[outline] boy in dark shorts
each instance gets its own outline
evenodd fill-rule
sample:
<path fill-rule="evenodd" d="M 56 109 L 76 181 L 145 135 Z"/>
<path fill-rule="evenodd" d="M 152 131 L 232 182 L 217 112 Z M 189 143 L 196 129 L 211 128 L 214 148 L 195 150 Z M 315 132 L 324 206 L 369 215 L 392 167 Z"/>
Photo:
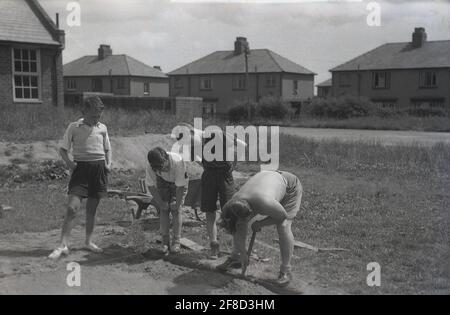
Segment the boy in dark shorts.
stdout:
<path fill-rule="evenodd" d="M 76 215 L 81 205 L 83 199 L 87 199 L 86 204 L 86 249 L 98 253 L 103 251 L 92 240 L 92 236 L 95 224 L 95 220 L 97 208 L 101 199 L 107 196 L 108 173 L 111 168 L 111 148 L 107 128 L 105 125 L 99 122 L 104 109 L 104 104 L 98 96 L 88 98 L 84 100 L 82 110 L 84 118 L 70 124 L 65 133 L 60 150 L 60 155 L 72 173 L 69 184 L 68 194 L 69 198 L 66 216 L 62 228 L 61 245 L 48 256 L 52 259 L 57 259 L 62 255 L 69 255 L 69 237 L 75 221 Z M 72 149 L 73 161 L 68 155 Z"/>
<path fill-rule="evenodd" d="M 200 161 L 204 169 L 201 179 L 201 211 L 206 214 L 206 226 L 211 248 L 210 259 L 217 259 L 220 251 L 219 244 L 217 240 L 217 201 L 219 200 L 221 208 L 230 199 L 236 191 L 233 176 L 233 170 L 237 160 L 227 162 L 227 152 L 231 147 L 246 146 L 245 142 L 235 139 L 230 135 L 228 135 L 219 129 L 211 133 L 211 137 L 205 137 L 203 130 L 196 129 L 190 124 L 184 123 L 179 125 L 189 128 L 191 135 L 190 142 L 186 143 L 186 139 L 177 138 L 179 144 L 184 145 L 189 145 L 191 148 L 191 160 Z M 223 157 L 219 160 L 215 159 L 210 159 L 204 156 L 204 147 L 216 137 L 221 137 Z M 200 157 L 194 155 L 195 152 L 202 152 L 202 156 Z"/>
<path fill-rule="evenodd" d="M 250 220 L 257 215 L 267 216 L 263 220 L 252 223 L 252 230 L 258 232 L 263 226 L 276 225 L 280 242 L 281 264 L 279 276 L 276 282 L 281 286 L 288 285 L 292 278 L 291 269 L 291 260 L 294 248 L 294 238 L 291 227 L 293 220 L 296 216 L 300 208 L 302 195 L 302 186 L 299 179 L 291 173 L 279 171 L 263 171 L 258 173 L 248 180 L 225 206 L 222 211 L 222 223 L 226 230 L 233 235 L 233 250 L 231 256 L 223 264 L 218 266 L 219 270 L 225 271 L 231 268 L 240 268 L 244 265 L 248 265 L 248 258 L 246 254 L 246 247 L 245 243 L 247 235 L 247 226 Z"/>
<path fill-rule="evenodd" d="M 148 152 L 148 164 L 146 170 L 146 184 L 160 212 L 160 232 L 162 236 L 163 252 L 166 253 L 169 251 L 177 254 L 180 250 L 180 243 L 182 227 L 182 219 L 181 206 L 183 205 L 187 190 L 188 182 L 188 178 L 185 163 L 180 155 L 172 152 L 168 152 L 159 147 Z M 170 214 L 172 215 L 173 237 L 170 243 Z"/>

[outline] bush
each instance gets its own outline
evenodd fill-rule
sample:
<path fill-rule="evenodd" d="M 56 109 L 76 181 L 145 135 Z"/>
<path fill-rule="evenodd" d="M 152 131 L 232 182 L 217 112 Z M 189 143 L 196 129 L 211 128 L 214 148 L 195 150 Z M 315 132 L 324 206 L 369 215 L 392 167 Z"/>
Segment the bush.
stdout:
<path fill-rule="evenodd" d="M 430 116 L 439 117 L 445 117 L 447 114 L 443 109 L 439 108 L 422 108 L 418 107 L 420 108 L 408 108 L 404 110 L 405 112 L 411 116 L 418 117 L 432 117 Z"/>
<path fill-rule="evenodd" d="M 228 110 L 228 119 L 232 122 L 234 123 L 249 119 L 248 118 L 248 113 L 247 109 L 245 105 L 238 105 L 234 107 L 233 107 Z"/>
<path fill-rule="evenodd" d="M 333 118 L 344 119 L 356 117 L 364 117 L 369 115 L 373 113 L 375 105 L 365 98 L 361 97 L 349 96 L 342 97 L 325 99 L 321 98 L 317 98 L 313 99 L 310 103 L 306 105 L 306 112 L 312 116 Z"/>
<path fill-rule="evenodd" d="M 272 97 L 264 97 L 258 102 L 257 109 L 257 113 L 261 118 L 268 119 L 284 119 L 290 112 L 289 107 L 287 103 L 278 98 Z"/>

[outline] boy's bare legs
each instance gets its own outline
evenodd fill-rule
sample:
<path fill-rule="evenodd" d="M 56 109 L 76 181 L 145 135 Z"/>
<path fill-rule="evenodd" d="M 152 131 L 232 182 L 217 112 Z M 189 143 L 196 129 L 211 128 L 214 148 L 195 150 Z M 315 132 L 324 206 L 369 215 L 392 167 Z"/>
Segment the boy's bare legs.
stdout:
<path fill-rule="evenodd" d="M 281 259 L 280 276 L 279 280 L 281 284 L 286 284 L 290 281 L 291 273 L 291 259 L 293 254 L 294 248 L 294 238 L 291 227 L 292 223 L 292 220 L 286 220 L 281 224 L 277 225 L 277 229 L 279 236 L 279 240 Z M 284 277 L 286 279 L 280 279 Z"/>
<path fill-rule="evenodd" d="M 79 209 L 81 205 L 81 198 L 77 196 L 73 195 L 69 195 L 69 200 L 66 213 L 62 227 L 61 238 L 61 242 L 58 248 L 53 251 L 49 256 L 49 258 L 54 259 L 59 259 L 62 254 L 67 255 L 69 254 L 69 247 L 68 249 L 70 235 L 76 219 L 76 214 Z"/>
<path fill-rule="evenodd" d="M 86 244 L 87 248 L 95 252 L 101 252 L 102 250 L 96 244 L 92 242 L 92 237 L 95 225 L 97 208 L 100 202 L 100 200 L 95 198 L 88 198 L 86 204 Z"/>
<path fill-rule="evenodd" d="M 180 210 L 175 210 L 176 206 L 175 204 L 171 204 L 170 208 L 171 208 L 172 219 L 173 237 L 173 244 L 177 246 L 179 246 L 180 241 L 181 237 L 182 227 L 182 214 Z"/>
<path fill-rule="evenodd" d="M 212 211 L 214 212 L 206 212 L 206 224 L 207 232 L 210 242 L 217 242 L 217 227 L 216 223 L 217 217 L 217 211 Z"/>
<path fill-rule="evenodd" d="M 168 207 L 165 209 L 160 209 L 160 232 L 162 236 L 162 244 L 163 246 L 167 246 L 167 251 L 170 245 L 170 208 Z"/>
<path fill-rule="evenodd" d="M 82 202 L 82 198 L 78 196 L 73 195 L 69 195 L 69 199 L 65 218 L 63 224 L 62 228 L 61 243 L 60 248 L 67 247 L 69 246 L 69 241 L 70 235 L 74 225 L 76 217 L 76 215 L 80 208 Z"/>

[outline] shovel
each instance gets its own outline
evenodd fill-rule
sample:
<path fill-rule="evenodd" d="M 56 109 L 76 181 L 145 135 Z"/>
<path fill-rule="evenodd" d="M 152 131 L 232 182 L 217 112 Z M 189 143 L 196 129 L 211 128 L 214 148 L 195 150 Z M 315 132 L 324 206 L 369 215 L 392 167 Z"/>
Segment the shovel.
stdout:
<path fill-rule="evenodd" d="M 253 231 L 251 239 L 249 245 L 247 254 L 247 258 L 246 262 L 243 266 L 242 271 L 242 276 L 245 276 L 248 265 L 251 257 L 252 251 L 254 244 L 256 236 L 257 231 Z"/>

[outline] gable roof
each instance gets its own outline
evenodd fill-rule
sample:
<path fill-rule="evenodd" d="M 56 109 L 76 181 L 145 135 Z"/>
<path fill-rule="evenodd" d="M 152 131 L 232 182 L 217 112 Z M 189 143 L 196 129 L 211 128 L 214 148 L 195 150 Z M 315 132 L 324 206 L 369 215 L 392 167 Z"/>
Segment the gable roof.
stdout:
<path fill-rule="evenodd" d="M 318 87 L 331 87 L 332 85 L 332 80 L 331 78 L 329 79 L 324 81 L 316 85 Z"/>
<path fill-rule="evenodd" d="M 62 45 L 58 38 L 58 32 L 63 35 L 63 31 L 58 30 L 56 26 L 44 10 L 36 0 L 0 0 L 0 28 L 0 41 L 4 41 L 24 43 L 32 43 L 50 45 Z"/>
<path fill-rule="evenodd" d="M 331 71 L 351 71 L 358 70 L 358 65 L 360 70 L 393 69 L 406 69 L 429 68 L 450 68 L 450 39 L 443 41 L 433 41 L 425 42 L 420 48 L 413 48 L 411 42 L 395 43 L 389 43 L 378 47 L 349 61 L 330 70 Z"/>
<path fill-rule="evenodd" d="M 85 56 L 64 65 L 64 76 L 67 77 L 71 76 L 75 77 L 92 76 L 106 76 L 110 75 L 110 71 L 112 76 L 133 76 L 144 77 L 167 78 L 166 74 L 131 57 L 126 55 L 112 55 L 100 60 L 99 60 L 97 55 L 93 56 Z"/>
<path fill-rule="evenodd" d="M 179 68 L 169 73 L 169 75 L 202 74 L 220 74 L 241 73 L 245 73 L 245 54 L 235 55 L 233 51 L 216 51 L 200 59 Z M 255 49 L 250 51 L 248 62 L 248 68 L 250 73 L 272 73 L 283 72 L 315 75 L 315 73 L 275 53 L 268 49 Z"/>

